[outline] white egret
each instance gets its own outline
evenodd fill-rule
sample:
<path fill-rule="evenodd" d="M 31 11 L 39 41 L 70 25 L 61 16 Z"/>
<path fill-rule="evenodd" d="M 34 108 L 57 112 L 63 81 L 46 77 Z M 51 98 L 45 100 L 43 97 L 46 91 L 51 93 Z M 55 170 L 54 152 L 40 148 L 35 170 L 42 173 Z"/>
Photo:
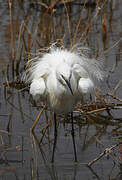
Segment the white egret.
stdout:
<path fill-rule="evenodd" d="M 35 60 L 37 61 L 32 60 L 29 65 L 30 65 L 26 73 L 26 81 L 31 84 L 30 85 L 30 93 L 33 97 L 35 100 L 39 99 L 45 102 L 49 105 L 51 109 L 54 113 L 55 127 L 55 143 L 56 141 L 57 132 L 56 129 L 56 114 L 60 114 L 61 113 L 66 114 L 73 111 L 74 107 L 77 103 L 77 102 L 82 100 L 84 95 L 90 93 L 97 86 L 99 82 L 103 80 L 104 76 L 104 71 L 103 71 L 101 63 L 94 59 L 90 59 L 84 55 L 80 55 L 80 53 L 74 50 L 73 52 L 67 50 L 63 50 L 59 48 L 51 48 L 50 52 L 49 53 L 45 53 L 39 58 Z M 72 133 L 74 148 L 75 157 L 75 161 L 77 161 L 75 144 L 74 135 L 73 118 L 73 114 L 71 114 L 72 124 Z M 52 162 L 54 159 L 54 152 L 55 146 L 53 149 L 53 153 Z"/>

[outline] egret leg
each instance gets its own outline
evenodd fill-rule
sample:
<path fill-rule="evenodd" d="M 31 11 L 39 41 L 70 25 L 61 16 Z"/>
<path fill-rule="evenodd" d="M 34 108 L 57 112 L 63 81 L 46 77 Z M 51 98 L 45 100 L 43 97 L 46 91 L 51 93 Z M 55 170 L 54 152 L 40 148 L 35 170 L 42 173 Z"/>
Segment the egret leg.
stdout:
<path fill-rule="evenodd" d="M 75 142 L 74 129 L 73 116 L 73 112 L 71 112 L 71 117 L 72 125 L 72 129 L 71 133 L 73 142 L 74 150 L 75 162 L 77 162 L 77 158 L 76 147 Z"/>
<path fill-rule="evenodd" d="M 53 149 L 52 158 L 51 162 L 54 163 L 54 155 L 57 141 L 57 125 L 56 118 L 56 114 L 54 112 L 54 140 Z"/>

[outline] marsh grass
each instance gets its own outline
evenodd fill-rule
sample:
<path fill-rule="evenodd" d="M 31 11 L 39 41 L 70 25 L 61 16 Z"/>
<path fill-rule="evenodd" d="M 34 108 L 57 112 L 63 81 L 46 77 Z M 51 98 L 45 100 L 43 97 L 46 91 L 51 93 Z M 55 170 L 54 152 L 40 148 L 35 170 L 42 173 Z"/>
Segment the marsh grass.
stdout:
<path fill-rule="evenodd" d="M 101 33 L 99 33 L 99 39 L 101 35 L 103 47 L 102 46 L 103 52 L 103 56 L 106 56 L 107 46 L 108 28 L 109 30 L 111 25 L 110 22 L 111 14 L 108 14 L 108 9 L 106 8 L 112 7 L 112 2 L 108 2 L 107 0 L 90 2 L 90 1 L 82 3 L 81 2 L 64 0 L 60 1 L 49 1 L 48 3 L 41 1 L 31 1 L 30 6 L 30 13 L 25 14 L 25 16 L 18 21 L 15 21 L 14 10 L 16 6 L 20 7 L 24 7 L 25 1 L 20 3 L 16 1 L 8 0 L 8 4 L 10 17 L 10 26 L 11 48 L 11 59 L 13 79 L 15 79 L 14 71 L 18 77 L 21 73 L 21 70 L 26 61 L 30 61 L 33 56 L 37 54 L 38 50 L 43 51 L 45 47 L 49 47 L 51 43 L 52 44 L 59 46 L 63 48 L 69 48 L 73 50 L 77 43 L 81 45 L 90 46 L 94 51 L 94 56 L 98 58 L 101 51 L 101 46 L 98 41 L 94 36 L 93 38 L 93 32 L 97 30 L 99 32 L 101 28 Z M 109 98 L 116 99 L 120 104 L 121 100 L 114 95 L 116 90 L 121 84 L 121 79 L 115 88 L 112 93 L 108 93 L 102 98 L 101 96 L 98 98 L 99 95 L 96 92 L 96 97 L 99 99 L 103 110 L 108 108 L 106 104 L 110 103 L 111 105 L 111 99 Z M 5 85 L 9 87 L 13 87 L 24 90 L 26 88 L 24 84 L 18 80 L 14 80 L 13 82 L 9 82 L 7 77 Z M 30 16 L 32 11 L 35 11 L 35 17 Z M 100 112 L 97 104 L 96 106 L 96 111 Z M 20 31 L 16 31 L 17 34 L 15 35 L 15 27 Z M 92 41 L 96 41 L 94 47 Z M 39 17 L 37 19 L 37 12 L 39 13 Z M 106 103 L 106 99 L 107 95 L 109 97 Z M 74 11 L 75 7 L 77 9 Z M 119 44 L 119 40 L 117 45 Z"/>
<path fill-rule="evenodd" d="M 21 25 L 17 24 L 19 31 L 17 43 L 17 49 L 13 46 L 15 46 L 15 41 L 13 28 L 13 18 L 12 9 L 14 9 L 14 7 L 12 7 L 12 1 L 9 1 L 10 18 L 11 38 L 11 50 L 12 48 L 11 54 L 13 61 L 15 56 L 15 51 L 16 53 L 16 58 L 14 59 L 18 60 L 20 56 L 22 50 L 23 52 L 22 56 L 24 57 L 27 52 L 28 56 L 28 60 L 30 60 L 30 53 L 46 46 L 48 46 L 53 42 L 57 42 L 59 38 L 63 44 L 64 42 L 64 47 L 68 46 L 66 44 L 72 48 L 77 43 L 88 45 L 88 38 L 94 27 L 94 21 L 97 21 L 102 14 L 103 9 L 107 2 L 105 1 L 104 0 L 103 4 L 97 3 L 96 6 L 97 11 L 99 8 L 99 12 L 100 13 L 96 12 L 91 19 L 92 14 L 92 10 L 89 5 L 88 11 L 87 18 L 86 16 L 87 22 L 84 18 L 83 14 L 86 9 L 85 3 L 81 10 L 82 11 L 78 15 L 73 12 L 73 8 L 71 2 L 67 1 L 62 1 L 61 5 L 65 6 L 60 10 L 60 9 L 55 9 L 55 11 L 53 11 L 55 7 L 52 3 L 51 3 L 48 8 L 49 10 L 51 6 L 51 12 L 46 11 L 48 10 L 43 9 L 40 13 L 40 20 L 37 20 L 39 21 L 35 23 L 35 19 L 32 19 L 30 15 L 28 17 L 28 14 L 24 20 L 22 20 Z M 103 18 L 103 25 L 101 24 L 103 27 L 103 38 L 104 40 L 106 35 L 105 28 L 106 30 L 105 16 Z M 38 2 L 33 2 L 33 6 L 38 6 Z M 60 15 L 57 15 L 58 11 L 60 11 Z M 59 2 L 59 7 L 57 8 L 60 8 L 60 4 Z M 36 45 L 36 49 L 34 48 Z M 65 42 L 68 41 L 68 43 Z"/>
<path fill-rule="evenodd" d="M 22 103 L 20 95 L 18 95 L 18 107 L 14 102 L 14 98 L 11 102 L 11 96 L 13 99 L 13 89 L 16 89 L 18 93 L 24 93 L 29 89 L 24 82 L 21 82 L 21 76 L 24 70 L 25 64 L 31 60 L 35 56 L 39 55 L 39 53 L 48 52 L 48 48 L 51 44 L 65 48 L 74 49 L 77 43 L 83 46 L 90 47 L 94 53 L 94 57 L 98 58 L 102 55 L 107 57 L 112 50 L 119 45 L 121 39 L 114 41 L 113 39 L 111 44 L 108 43 L 110 34 L 112 34 L 112 19 L 113 12 L 109 10 L 113 7 L 112 1 L 103 0 L 93 1 L 93 5 L 90 1 L 82 3 L 73 0 L 51 1 L 38 1 L 33 0 L 28 2 L 28 10 L 24 9 L 26 1 L 16 1 L 8 0 L 10 27 L 9 37 L 11 37 L 10 44 L 11 49 L 10 54 L 10 67 L 6 68 L 3 68 L 3 73 L 6 77 L 5 86 L 5 95 L 7 103 L 13 108 L 21 114 L 22 123 L 24 123 L 26 117 L 32 120 L 32 118 L 22 108 Z M 80 134 L 80 130 L 82 127 L 86 127 L 82 148 L 84 151 L 93 143 L 99 144 L 105 150 L 105 146 L 101 139 L 109 125 L 115 128 L 110 132 L 122 137 L 121 126 L 122 119 L 113 117 L 111 112 L 122 109 L 122 100 L 117 93 L 122 84 L 121 78 L 116 85 L 109 92 L 102 94 L 97 91 L 95 93 L 93 103 L 87 102 L 83 104 L 78 104 L 74 111 L 75 116 L 74 118 L 74 122 Z M 46 110 L 43 114 L 45 113 L 45 121 L 37 124 L 40 129 L 40 140 L 34 134 L 32 138 L 32 143 L 34 151 L 34 157 L 37 161 L 36 149 L 35 144 L 37 143 L 42 153 L 40 143 L 44 146 L 53 142 L 49 135 L 53 124 L 51 112 Z M 71 123 L 70 117 L 59 116 L 61 124 L 63 125 L 67 135 L 70 133 L 69 126 Z M 96 133 L 89 138 L 88 132 L 90 124 L 96 126 Z M 12 123 L 13 109 L 9 116 L 8 128 L 6 132 L 10 134 L 12 127 Z M 3 149 L 2 148 L 3 156 L 1 159 L 5 159 L 5 152 L 10 150 L 4 147 L 4 143 L 2 135 L 0 137 Z M 30 160 L 31 176 L 32 180 L 34 177 L 34 169 L 35 165 L 33 159 Z M 115 148 L 113 152 L 117 153 L 122 150 L 121 141 L 121 137 L 119 140 L 119 150 Z M 122 162 L 122 158 L 120 154 L 115 158 L 120 165 Z M 116 67 L 116 62 L 110 70 L 110 75 L 115 71 Z M 38 120 L 42 114 L 42 110 L 40 111 L 36 118 Z M 22 10 L 15 14 L 14 15 L 16 7 Z M 15 170 L 9 169 L 5 169 L 5 171 L 11 171 L 16 174 Z M 38 168 L 36 163 L 36 171 L 38 175 Z M 32 102 L 38 109 L 38 106 Z M 118 50 L 120 53 L 120 46 Z M 2 162 L 6 164 L 6 161 Z"/>

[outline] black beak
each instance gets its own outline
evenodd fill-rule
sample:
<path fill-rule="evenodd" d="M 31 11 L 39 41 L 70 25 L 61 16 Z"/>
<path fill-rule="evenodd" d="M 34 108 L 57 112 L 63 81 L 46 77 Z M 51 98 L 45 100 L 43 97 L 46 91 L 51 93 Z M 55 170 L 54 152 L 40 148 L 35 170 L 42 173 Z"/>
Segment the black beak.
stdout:
<path fill-rule="evenodd" d="M 68 81 L 62 74 L 62 77 L 65 81 L 70 90 L 70 91 L 73 96 L 73 92 L 71 86 L 70 81 Z"/>

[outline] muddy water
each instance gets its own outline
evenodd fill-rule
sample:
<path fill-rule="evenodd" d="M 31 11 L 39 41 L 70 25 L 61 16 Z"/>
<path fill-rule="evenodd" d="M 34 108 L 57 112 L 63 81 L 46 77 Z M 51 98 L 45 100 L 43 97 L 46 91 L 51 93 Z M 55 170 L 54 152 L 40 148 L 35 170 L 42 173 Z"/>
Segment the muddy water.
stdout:
<path fill-rule="evenodd" d="M 82 180 L 91 180 L 95 179 L 104 180 L 108 180 L 113 179 L 118 180 L 122 180 L 122 170 L 120 160 L 122 158 L 120 154 L 121 146 L 116 147 L 111 155 L 104 156 L 89 168 L 86 165 L 101 154 L 105 149 L 117 144 L 119 138 L 122 137 L 122 109 L 110 110 L 111 116 L 106 111 L 96 116 L 91 117 L 88 119 L 81 114 L 74 114 L 76 144 L 78 160 L 78 164 L 74 165 L 74 157 L 71 134 L 71 123 L 70 118 L 59 117 L 58 126 L 58 136 L 55 154 L 55 162 L 53 166 L 50 164 L 52 154 L 53 142 L 54 138 L 53 133 L 54 127 L 49 122 L 53 120 L 53 115 L 50 111 L 45 111 L 40 118 L 40 120 L 35 130 L 35 134 L 30 134 L 30 129 L 40 110 L 40 107 L 35 107 L 27 91 L 25 90 L 21 91 L 22 87 L 18 87 L 16 83 L 16 79 L 21 77 L 22 72 L 24 69 L 24 64 L 27 59 L 27 52 L 34 52 L 38 49 L 46 46 L 58 39 L 64 39 L 64 45 L 69 46 L 72 38 L 77 31 L 76 41 L 81 43 L 86 42 L 88 46 L 92 49 L 93 53 L 96 57 L 103 55 L 104 50 L 107 52 L 104 57 L 107 69 L 109 70 L 109 77 L 108 82 L 103 85 L 102 89 L 105 94 L 114 90 L 117 85 L 122 78 L 121 44 L 119 41 L 122 33 L 121 28 L 121 16 L 120 1 L 111 0 L 110 2 L 103 1 L 96 4 L 88 4 L 84 7 L 82 3 L 70 3 L 67 8 L 60 4 L 56 6 L 52 9 L 46 10 L 41 3 L 37 2 L 30 4 L 30 1 L 12 1 L 12 9 L 7 2 L 0 0 L 0 166 L 0 179 L 3 180 L 7 179 L 12 180 L 17 179 L 29 180 L 33 179 L 46 180 L 66 180 Z M 114 95 L 119 99 L 122 99 L 122 87 L 119 87 Z M 121 104 L 120 100 L 115 101 L 112 97 L 109 102 L 115 102 Z M 46 129 L 48 123 L 50 126 Z M 68 17 L 65 12 L 69 13 Z M 29 31 L 31 32 L 29 37 Z M 107 51 L 110 47 L 111 49 Z"/>

